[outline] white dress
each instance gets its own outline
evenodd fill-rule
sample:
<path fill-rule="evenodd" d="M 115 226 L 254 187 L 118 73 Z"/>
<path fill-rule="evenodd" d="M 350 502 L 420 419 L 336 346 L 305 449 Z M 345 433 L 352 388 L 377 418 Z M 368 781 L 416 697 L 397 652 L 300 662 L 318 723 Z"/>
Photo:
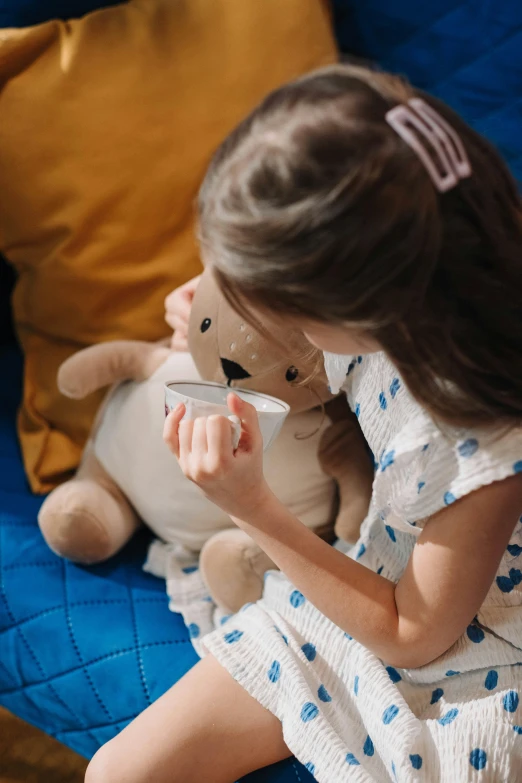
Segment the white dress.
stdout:
<path fill-rule="evenodd" d="M 268 572 L 262 600 L 248 606 L 202 640 L 204 645 L 251 695 L 281 720 L 287 746 L 320 783 L 356 782 L 442 783 L 515 783 L 522 780 L 522 524 L 517 522 L 497 575 L 474 622 L 451 649 L 433 663 L 414 670 L 396 670 L 383 662 L 325 617 L 279 572 Z M 522 428 L 514 428 L 495 437 L 484 432 L 440 430 L 412 398 L 391 363 L 380 353 L 352 360 L 344 388 L 377 461 L 372 503 L 358 543 L 348 554 L 395 583 L 400 578 L 426 519 L 453 501 L 486 484 L 522 471 Z"/>

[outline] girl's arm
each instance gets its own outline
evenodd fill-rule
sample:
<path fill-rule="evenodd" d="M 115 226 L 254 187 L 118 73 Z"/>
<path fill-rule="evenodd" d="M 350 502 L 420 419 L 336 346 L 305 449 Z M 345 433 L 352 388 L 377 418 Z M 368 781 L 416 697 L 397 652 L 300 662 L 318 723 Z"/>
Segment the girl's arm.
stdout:
<path fill-rule="evenodd" d="M 232 453 L 230 423 L 224 416 L 179 423 L 185 410 L 181 406 L 167 421 L 165 436 L 167 442 L 178 456 L 184 473 L 201 487 L 209 497 L 231 515 L 235 522 L 257 542 L 293 583 L 323 614 L 386 662 L 401 668 L 416 668 L 428 663 L 443 653 L 460 637 L 479 609 L 491 584 L 522 508 L 522 476 L 516 476 L 480 489 L 435 515 L 424 528 L 403 575 L 397 585 L 380 576 L 326 544 L 291 514 L 270 491 L 262 477 L 262 445 L 255 411 L 232 394 L 228 403 L 232 412 L 243 420 L 243 434 L 239 449 Z"/>
<path fill-rule="evenodd" d="M 260 545 L 291 581 L 316 607 L 336 624 L 385 661 L 400 668 L 415 668 L 428 663 L 446 651 L 463 633 L 478 611 L 495 576 L 502 554 L 508 543 L 515 523 L 522 510 L 522 476 L 517 476 L 480 489 L 433 517 L 420 536 L 400 582 L 395 584 L 329 546 L 301 523 L 271 494 L 263 504 L 233 520 Z"/>

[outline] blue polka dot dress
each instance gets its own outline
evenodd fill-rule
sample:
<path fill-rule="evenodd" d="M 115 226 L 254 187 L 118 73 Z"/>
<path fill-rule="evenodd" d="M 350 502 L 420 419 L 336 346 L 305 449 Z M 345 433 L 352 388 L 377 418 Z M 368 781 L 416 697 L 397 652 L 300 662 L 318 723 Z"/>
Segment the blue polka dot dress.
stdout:
<path fill-rule="evenodd" d="M 319 782 L 400 783 L 493 783 L 522 781 L 522 520 L 517 522 L 495 579 L 478 614 L 452 648 L 434 662 L 415 670 L 403 670 L 387 665 L 326 618 L 279 572 L 268 572 L 262 599 L 234 616 L 203 640 L 205 646 L 249 693 L 281 720 L 287 745 Z M 395 582 L 399 580 L 428 517 L 474 490 L 522 471 L 522 429 L 499 433 L 439 428 L 411 397 L 395 369 L 383 354 L 375 354 L 344 363 L 344 388 L 375 457 L 376 469 L 371 507 L 357 543 L 347 555 Z"/>

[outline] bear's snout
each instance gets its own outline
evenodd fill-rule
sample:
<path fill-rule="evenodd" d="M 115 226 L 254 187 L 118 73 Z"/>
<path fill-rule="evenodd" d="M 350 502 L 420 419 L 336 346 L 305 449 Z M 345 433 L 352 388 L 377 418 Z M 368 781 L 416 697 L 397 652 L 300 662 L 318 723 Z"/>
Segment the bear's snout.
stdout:
<path fill-rule="evenodd" d="M 222 368 L 227 380 L 227 385 L 231 385 L 232 381 L 243 380 L 251 377 L 250 373 L 239 364 L 231 360 L 221 357 L 220 359 Z"/>

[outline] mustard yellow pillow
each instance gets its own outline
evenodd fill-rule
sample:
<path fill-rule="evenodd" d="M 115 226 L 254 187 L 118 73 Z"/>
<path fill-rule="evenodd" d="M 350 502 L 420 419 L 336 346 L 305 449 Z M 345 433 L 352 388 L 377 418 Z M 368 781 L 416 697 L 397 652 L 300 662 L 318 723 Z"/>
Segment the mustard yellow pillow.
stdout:
<path fill-rule="evenodd" d="M 122 337 L 155 340 L 166 335 L 162 301 L 168 292 L 198 272 L 199 261 L 193 233 L 193 201 L 211 153 L 230 130 L 270 89 L 310 69 L 337 59 L 326 4 L 320 0 L 133 0 L 127 4 L 103 10 L 69 23 L 50 22 L 31 29 L 0 31 L 0 248 L 20 275 L 13 299 L 16 325 L 25 354 L 25 381 L 19 428 L 26 468 L 33 490 L 45 493 L 75 470 L 100 397 L 74 404 L 60 396 L 56 386 L 57 367 L 69 354 L 88 344 Z"/>

